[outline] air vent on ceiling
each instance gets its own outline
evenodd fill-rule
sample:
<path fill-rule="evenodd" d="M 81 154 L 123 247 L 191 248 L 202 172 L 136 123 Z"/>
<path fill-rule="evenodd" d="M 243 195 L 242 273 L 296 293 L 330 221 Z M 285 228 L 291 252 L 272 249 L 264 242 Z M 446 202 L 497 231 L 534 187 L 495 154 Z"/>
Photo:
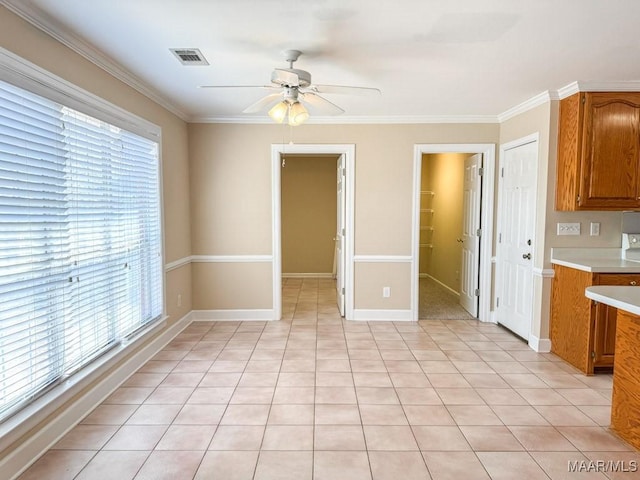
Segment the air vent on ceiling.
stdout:
<path fill-rule="evenodd" d="M 179 60 L 183 65 L 209 65 L 208 61 L 204 57 L 202 53 L 198 49 L 174 48 L 170 50 Z"/>

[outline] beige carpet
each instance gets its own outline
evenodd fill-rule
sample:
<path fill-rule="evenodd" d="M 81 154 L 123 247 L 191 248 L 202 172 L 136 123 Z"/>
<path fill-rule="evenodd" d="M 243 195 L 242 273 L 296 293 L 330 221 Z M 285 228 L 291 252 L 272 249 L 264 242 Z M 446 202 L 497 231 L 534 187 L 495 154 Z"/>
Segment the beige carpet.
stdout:
<path fill-rule="evenodd" d="M 421 278 L 419 282 L 419 319 L 470 319 L 474 318 L 464 309 L 459 304 L 458 297 L 430 278 Z"/>

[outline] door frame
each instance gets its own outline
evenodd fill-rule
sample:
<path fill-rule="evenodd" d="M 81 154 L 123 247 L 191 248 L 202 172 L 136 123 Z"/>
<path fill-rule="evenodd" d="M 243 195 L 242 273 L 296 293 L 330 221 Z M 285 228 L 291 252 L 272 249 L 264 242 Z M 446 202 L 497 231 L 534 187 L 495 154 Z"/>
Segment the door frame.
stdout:
<path fill-rule="evenodd" d="M 478 308 L 478 320 L 485 322 L 493 321 L 490 314 L 491 304 L 491 287 L 492 269 L 494 201 L 496 161 L 496 144 L 416 144 L 414 147 L 412 221 L 412 244 L 411 267 L 412 271 L 411 286 L 411 315 L 416 322 L 419 318 L 419 251 L 420 223 L 420 199 L 422 164 L 422 154 L 455 153 L 483 154 L 483 178 L 481 198 L 481 224 L 482 234 L 480 240 L 479 271 L 479 288 L 480 292 Z"/>
<path fill-rule="evenodd" d="M 280 320 L 282 316 L 282 243 L 281 220 L 281 156 L 289 154 L 323 155 L 328 154 L 344 155 L 345 176 L 344 181 L 345 194 L 344 217 L 345 221 L 344 252 L 344 263 L 345 311 L 345 319 L 349 320 L 353 319 L 353 309 L 354 291 L 353 287 L 354 269 L 354 198 L 355 144 L 271 144 L 272 227 L 272 258 L 273 308 L 275 320 Z"/>
<path fill-rule="evenodd" d="M 536 157 L 536 172 L 538 171 L 540 160 L 540 135 L 538 131 L 520 138 L 499 145 L 499 162 L 498 169 L 503 168 L 506 151 L 526 145 L 531 143 L 535 143 L 538 151 Z M 497 297 L 501 292 L 503 272 L 502 265 L 503 250 L 500 242 L 496 241 L 495 272 L 495 292 L 494 296 Z M 503 202 L 504 204 L 503 181 L 499 178 L 496 212 L 496 224 L 499 234 L 502 230 L 502 222 L 504 221 Z M 528 337 L 526 340 L 529 344 L 532 339 L 532 331 L 535 305 L 534 286 L 533 278 L 535 274 L 535 262 L 537 258 L 535 254 L 536 248 L 531 250 L 532 256 L 532 288 L 531 317 Z M 536 224 L 537 220 L 538 208 L 537 201 L 534 201 L 533 223 L 534 223 L 532 231 L 533 239 L 533 244 L 537 245 L 538 232 Z M 539 189 L 539 179 L 536 177 L 535 195 L 537 196 Z M 498 306 L 495 313 L 495 322 L 498 323 Z"/>

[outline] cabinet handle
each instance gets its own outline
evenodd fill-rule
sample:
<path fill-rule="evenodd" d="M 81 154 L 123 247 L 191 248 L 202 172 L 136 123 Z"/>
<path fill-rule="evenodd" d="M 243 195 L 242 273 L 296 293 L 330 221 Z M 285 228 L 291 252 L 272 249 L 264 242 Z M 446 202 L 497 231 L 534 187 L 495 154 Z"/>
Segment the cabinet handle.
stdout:
<path fill-rule="evenodd" d="M 629 282 L 630 285 L 635 286 L 637 285 L 637 282 L 634 280 L 633 280 Z"/>

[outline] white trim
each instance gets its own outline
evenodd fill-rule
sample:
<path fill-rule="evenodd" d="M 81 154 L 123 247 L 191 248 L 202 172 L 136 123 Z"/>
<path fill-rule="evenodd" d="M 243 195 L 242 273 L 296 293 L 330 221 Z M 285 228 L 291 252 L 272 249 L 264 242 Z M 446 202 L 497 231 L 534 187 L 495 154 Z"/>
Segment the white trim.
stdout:
<path fill-rule="evenodd" d="M 257 263 L 272 262 L 274 256 L 270 255 L 192 255 L 190 260 L 194 263 Z"/>
<path fill-rule="evenodd" d="M 491 305 L 491 291 L 492 266 L 491 262 L 493 247 L 493 227 L 496 155 L 496 144 L 415 144 L 414 149 L 413 182 L 413 203 L 412 250 L 411 303 L 413 319 L 417 321 L 419 314 L 419 290 L 418 286 L 419 276 L 419 246 L 421 171 L 422 155 L 426 153 L 482 153 L 484 170 L 481 203 L 481 221 L 482 235 L 480 241 L 480 249 L 479 288 L 481 293 L 479 298 L 478 313 L 478 319 L 486 322 L 490 321 Z"/>
<path fill-rule="evenodd" d="M 547 269 L 535 267 L 532 269 L 534 275 L 539 277 L 546 278 L 554 278 L 555 274 L 555 273 L 554 269 Z"/>
<path fill-rule="evenodd" d="M 73 34 L 50 16 L 46 16 L 39 10 L 20 0 L 5 0 L 1 3 L 8 9 L 35 27 L 56 40 L 122 82 L 134 89 L 160 106 L 166 109 L 185 121 L 189 120 L 187 114 L 158 91 L 123 67 L 114 60 L 96 49 Z"/>
<path fill-rule="evenodd" d="M 499 123 L 498 116 L 492 115 L 444 115 L 440 116 L 420 115 L 371 116 L 341 116 L 339 117 L 332 117 L 312 116 L 304 124 L 329 124 L 333 125 L 348 124 L 494 124 Z M 197 116 L 189 119 L 190 122 L 199 123 L 224 124 L 269 124 L 273 125 L 273 121 L 267 116 L 253 116 L 245 115 L 243 116 Z"/>
<path fill-rule="evenodd" d="M 335 275 L 331 272 L 326 273 L 282 273 L 282 278 L 335 278 Z"/>
<path fill-rule="evenodd" d="M 412 310 L 404 309 L 388 309 L 390 310 L 382 309 L 353 309 L 353 316 L 352 320 L 359 321 L 414 321 Z"/>
<path fill-rule="evenodd" d="M 47 398 L 56 394 L 56 388 L 23 410 L 25 419 L 17 426 L 11 425 L 17 415 L 6 420 L 2 425 L 3 435 L 0 435 L 0 450 L 4 450 L 48 417 L 54 415 L 44 426 L 39 426 L 37 431 L 25 441 L 17 444 L 0 462 L 0 469 L 7 478 L 14 478 L 23 472 L 83 418 L 106 399 L 117 388 L 192 322 L 191 313 L 189 313 L 155 337 L 105 377 L 101 377 L 153 334 L 164 325 L 164 322 L 155 326 L 125 346 L 103 357 L 102 364 L 82 379 L 71 378 L 61 386 L 66 390 L 55 399 Z M 82 393 L 81 392 L 98 379 L 94 386 Z M 41 402 L 49 402 L 47 406 L 40 405 Z M 5 434 L 9 429 L 13 431 Z"/>
<path fill-rule="evenodd" d="M 354 262 L 363 263 L 408 263 L 412 261 L 412 255 L 355 255 L 353 258 Z"/>
<path fill-rule="evenodd" d="M 559 99 L 557 92 L 545 91 L 513 107 L 498 115 L 498 122 L 502 123 L 514 117 L 553 100 Z"/>
<path fill-rule="evenodd" d="M 122 108 L 90 92 L 85 90 L 5 49 L 0 46 L 0 79 L 64 105 L 90 115 L 159 143 L 161 148 L 161 128 L 157 125 Z"/>
<path fill-rule="evenodd" d="M 165 272 L 168 272 L 186 265 L 189 265 L 192 261 L 192 260 L 191 256 L 188 256 L 165 264 Z"/>
<path fill-rule="evenodd" d="M 192 311 L 193 321 L 262 321 L 279 320 L 279 318 L 274 315 L 274 310 L 268 309 L 220 309 L 216 310 L 196 310 Z"/>
<path fill-rule="evenodd" d="M 537 337 L 530 333 L 528 343 L 529 347 L 535 351 L 541 353 L 547 353 L 551 351 L 551 343 L 550 339 L 541 339 Z"/>
<path fill-rule="evenodd" d="M 348 320 L 353 318 L 354 292 L 354 230 L 355 144 L 271 144 L 272 196 L 272 235 L 273 309 L 275 318 L 280 320 L 282 312 L 282 259 L 281 218 L 281 154 L 329 154 L 344 155 L 346 200 L 345 205 L 345 276 L 344 280 L 345 294 L 345 318 Z"/>

